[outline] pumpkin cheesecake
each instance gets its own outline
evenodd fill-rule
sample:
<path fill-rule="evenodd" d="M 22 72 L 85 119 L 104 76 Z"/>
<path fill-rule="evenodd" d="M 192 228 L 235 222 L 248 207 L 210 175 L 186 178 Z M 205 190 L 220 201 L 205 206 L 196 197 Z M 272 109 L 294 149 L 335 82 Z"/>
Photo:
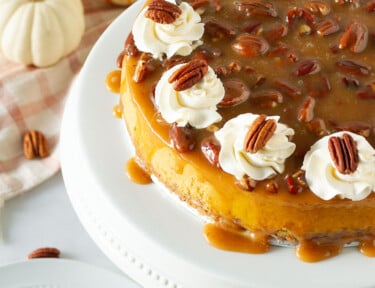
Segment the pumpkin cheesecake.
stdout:
<path fill-rule="evenodd" d="M 248 0 L 201 0 L 177 1 L 153 0 L 146 3 L 135 20 L 131 33 L 127 35 L 123 51 L 118 58 L 118 65 L 121 69 L 120 107 L 140 165 L 185 202 L 212 220 L 203 229 L 209 243 L 219 248 L 241 252 L 262 253 L 270 249 L 270 244 L 295 245 L 298 258 L 310 262 L 319 261 L 339 254 L 344 245 L 356 243 L 364 255 L 375 256 L 375 132 L 375 1 L 318 1 L 304 0 L 282 1 Z"/>

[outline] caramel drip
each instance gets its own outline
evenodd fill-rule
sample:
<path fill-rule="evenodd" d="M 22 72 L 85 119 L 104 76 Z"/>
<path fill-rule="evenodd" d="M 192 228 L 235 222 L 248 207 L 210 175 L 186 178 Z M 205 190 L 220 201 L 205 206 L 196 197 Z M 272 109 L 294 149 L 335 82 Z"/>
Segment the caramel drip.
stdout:
<path fill-rule="evenodd" d="M 204 225 L 204 233 L 206 238 L 210 245 L 223 250 L 239 252 L 255 254 L 260 254 L 264 253 L 268 251 L 270 246 L 268 242 L 267 236 L 263 233 L 252 233 L 241 231 L 226 229 L 216 224 L 210 224 L 212 223 Z"/>
<path fill-rule="evenodd" d="M 305 262 L 316 262 L 331 258 L 340 254 L 342 250 L 343 246 L 342 244 L 334 243 L 325 244 L 319 245 L 311 241 L 306 240 L 302 240 L 296 247 L 296 254 L 299 259 Z"/>
<path fill-rule="evenodd" d="M 107 74 L 105 81 L 106 86 L 109 91 L 116 94 L 120 93 L 121 79 L 121 70 L 114 70 Z"/>
<path fill-rule="evenodd" d="M 130 180 L 135 183 L 140 184 L 148 184 L 152 183 L 152 180 L 149 174 L 138 164 L 135 157 L 133 157 L 128 160 L 126 164 L 126 172 Z"/>
<path fill-rule="evenodd" d="M 372 240 L 361 241 L 359 247 L 358 247 L 360 251 L 363 255 L 365 255 L 369 257 L 375 257 L 375 239 L 370 239 Z"/>
<path fill-rule="evenodd" d="M 113 116 L 116 118 L 121 119 L 123 116 L 123 108 L 121 104 L 117 104 L 113 107 L 112 112 Z"/>

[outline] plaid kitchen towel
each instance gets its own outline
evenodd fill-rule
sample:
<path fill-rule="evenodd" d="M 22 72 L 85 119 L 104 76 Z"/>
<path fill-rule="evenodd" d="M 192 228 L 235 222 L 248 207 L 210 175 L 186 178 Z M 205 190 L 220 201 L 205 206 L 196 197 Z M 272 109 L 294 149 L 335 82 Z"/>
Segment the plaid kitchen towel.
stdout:
<path fill-rule="evenodd" d="M 103 0 L 83 0 L 85 11 L 85 23 L 86 27 L 84 35 L 78 48 L 55 65 L 45 68 L 28 67 L 7 61 L 0 53 L 0 208 L 3 201 L 30 189 L 42 182 L 54 174 L 60 169 L 59 156 L 59 139 L 60 125 L 65 99 L 73 79 L 80 69 L 93 45 L 112 20 L 122 12 L 125 8 L 112 5 Z M 45 135 L 50 151 L 50 155 L 44 159 L 37 158 L 30 160 L 26 159 L 23 154 L 22 140 L 24 133 L 29 130 L 38 130 Z"/>

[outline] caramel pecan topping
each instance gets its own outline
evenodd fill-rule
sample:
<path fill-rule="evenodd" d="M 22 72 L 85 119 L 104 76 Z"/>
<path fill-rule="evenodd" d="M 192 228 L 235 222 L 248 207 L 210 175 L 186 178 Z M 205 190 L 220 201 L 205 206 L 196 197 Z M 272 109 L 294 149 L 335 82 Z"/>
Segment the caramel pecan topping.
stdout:
<path fill-rule="evenodd" d="M 276 129 L 277 125 L 276 121 L 272 119 L 266 120 L 266 115 L 263 114 L 258 116 L 250 127 L 245 138 L 244 143 L 244 150 L 251 153 L 255 153 L 262 149 L 273 135 Z"/>
<path fill-rule="evenodd" d="M 48 156 L 49 155 L 49 151 L 48 144 L 43 133 L 40 132 L 35 130 L 33 130 L 25 133 L 23 139 L 23 148 L 24 156 L 28 159 L 32 159 L 36 157 L 44 158 Z"/>
<path fill-rule="evenodd" d="M 187 89 L 193 86 L 201 80 L 208 71 L 208 65 L 206 61 L 201 59 L 194 59 L 178 69 L 169 77 L 168 82 L 173 84 L 173 88 L 177 91 L 182 91 Z"/>
<path fill-rule="evenodd" d="M 45 258 L 59 258 L 60 254 L 60 253 L 59 249 L 55 248 L 47 247 L 42 247 L 44 248 L 39 248 L 31 252 L 27 257 L 28 259 Z"/>
<path fill-rule="evenodd" d="M 328 147 L 330 154 L 332 160 L 333 160 L 334 164 L 339 172 L 343 174 L 350 174 L 355 172 L 358 166 L 359 162 L 359 157 L 358 155 L 357 144 L 350 134 L 345 133 L 342 137 L 330 137 L 328 143 Z"/>
<path fill-rule="evenodd" d="M 162 24 L 168 24 L 172 23 L 180 16 L 182 12 L 180 8 L 176 5 L 170 2 L 163 0 L 155 0 L 149 4 L 148 8 L 145 13 L 145 17 L 150 19 L 157 23 Z"/>

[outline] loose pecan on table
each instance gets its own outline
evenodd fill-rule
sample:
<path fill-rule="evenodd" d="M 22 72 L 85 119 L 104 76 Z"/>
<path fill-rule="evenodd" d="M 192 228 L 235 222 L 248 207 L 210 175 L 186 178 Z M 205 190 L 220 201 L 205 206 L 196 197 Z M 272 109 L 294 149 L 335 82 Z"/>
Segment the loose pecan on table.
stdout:
<path fill-rule="evenodd" d="M 328 143 L 328 147 L 331 158 L 335 166 L 340 173 L 345 174 L 350 174 L 355 172 L 357 168 L 359 163 L 359 159 L 357 146 L 356 142 L 350 134 L 344 133 L 341 137 L 333 136 L 329 138 Z"/>
<path fill-rule="evenodd" d="M 149 5 L 145 13 L 145 17 L 150 19 L 160 24 L 168 24 L 172 23 L 180 16 L 182 12 L 181 10 L 177 5 L 167 1 L 163 0 L 153 0 Z"/>
<path fill-rule="evenodd" d="M 49 150 L 48 143 L 43 133 L 39 131 L 35 130 L 31 130 L 26 132 L 23 137 L 23 148 L 24 156 L 28 159 L 32 159 L 36 157 L 44 158 L 48 156 L 49 154 Z"/>
<path fill-rule="evenodd" d="M 56 248 L 48 247 L 42 247 L 44 248 L 39 248 L 35 250 L 28 254 L 27 258 L 29 259 L 44 258 L 59 258 L 60 254 L 60 250 Z"/>
<path fill-rule="evenodd" d="M 178 91 L 182 91 L 190 88 L 199 82 L 204 76 L 208 70 L 208 65 L 206 61 L 201 59 L 194 59 L 189 62 L 185 64 L 178 69 L 169 77 L 168 82 L 173 85 L 174 90 Z"/>
<path fill-rule="evenodd" d="M 254 121 L 250 127 L 245 137 L 244 144 L 244 150 L 251 153 L 255 153 L 262 149 L 273 135 L 276 129 L 277 125 L 276 121 L 272 119 L 266 120 L 267 115 L 261 114 Z"/>

